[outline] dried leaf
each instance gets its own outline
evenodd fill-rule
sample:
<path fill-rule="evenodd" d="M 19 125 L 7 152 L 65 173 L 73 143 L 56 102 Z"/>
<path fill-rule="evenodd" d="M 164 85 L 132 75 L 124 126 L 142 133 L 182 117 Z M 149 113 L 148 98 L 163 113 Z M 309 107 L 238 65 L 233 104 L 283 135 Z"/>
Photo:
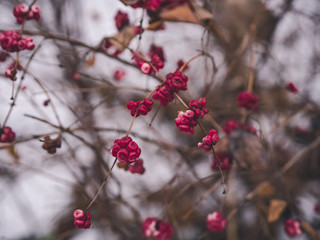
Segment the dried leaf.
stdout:
<path fill-rule="evenodd" d="M 282 213 L 287 205 L 287 203 L 285 201 L 276 199 L 272 199 L 270 203 L 268 214 L 268 223 L 277 221 L 280 217 Z"/>
<path fill-rule="evenodd" d="M 258 196 L 263 197 L 269 197 L 275 194 L 275 190 L 273 186 L 268 182 L 265 182 L 261 188 L 257 193 Z"/>
<path fill-rule="evenodd" d="M 154 31 L 158 30 L 162 27 L 163 23 L 163 21 L 161 20 L 157 21 L 156 21 L 150 24 L 149 25 L 146 29 L 148 30 L 152 30 Z"/>
<path fill-rule="evenodd" d="M 194 2 L 191 2 L 192 6 L 193 9 L 191 9 L 189 4 L 185 4 L 177 6 L 177 7 L 172 9 L 164 10 L 160 13 L 160 18 L 163 20 L 167 21 L 186 22 L 190 23 L 201 24 L 202 21 L 208 20 L 212 20 L 213 18 L 212 14 L 206 10 L 202 8 Z"/>
<path fill-rule="evenodd" d="M 9 153 L 13 158 L 13 162 L 14 164 L 18 164 L 19 162 L 20 157 L 16 151 L 15 152 L 15 148 L 14 145 L 12 145 L 7 148 L 7 149 Z"/>
<path fill-rule="evenodd" d="M 93 54 L 86 60 L 86 64 L 88 67 L 92 67 L 94 65 L 95 61 L 95 54 Z"/>
<path fill-rule="evenodd" d="M 126 49 L 135 35 L 136 35 L 134 30 L 135 26 L 132 25 L 132 26 L 125 27 L 123 30 L 113 37 L 109 38 L 110 43 L 119 51 L 121 52 Z"/>

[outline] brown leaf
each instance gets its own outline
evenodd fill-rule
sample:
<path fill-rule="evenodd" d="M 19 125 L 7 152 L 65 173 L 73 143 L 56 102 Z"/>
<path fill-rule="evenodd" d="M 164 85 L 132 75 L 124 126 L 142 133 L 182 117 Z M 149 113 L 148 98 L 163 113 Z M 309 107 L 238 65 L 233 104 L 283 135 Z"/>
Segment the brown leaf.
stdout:
<path fill-rule="evenodd" d="M 275 190 L 273 186 L 268 182 L 264 182 L 263 186 L 262 186 L 257 193 L 258 196 L 263 197 L 269 197 L 275 194 Z"/>
<path fill-rule="evenodd" d="M 132 5 L 138 2 L 138 0 L 119 0 L 126 5 Z"/>
<path fill-rule="evenodd" d="M 277 199 L 272 199 L 270 203 L 268 214 L 268 223 L 277 221 L 280 217 L 282 213 L 287 205 L 287 203 L 285 201 Z"/>
<path fill-rule="evenodd" d="M 177 6 L 176 8 L 163 10 L 160 14 L 160 18 L 163 20 L 167 21 L 186 22 L 190 23 L 201 24 L 202 21 L 213 19 L 213 17 L 211 13 L 206 10 L 202 8 L 194 2 L 192 0 L 191 5 L 192 3 L 192 9 L 191 9 L 189 4 L 188 3 L 181 5 Z"/>
<path fill-rule="evenodd" d="M 136 35 L 134 30 L 135 26 L 132 25 L 132 26 L 125 27 L 123 30 L 113 37 L 109 38 L 110 43 L 119 51 L 121 52 L 126 49 L 135 35 Z"/>
<path fill-rule="evenodd" d="M 320 236 L 316 230 L 307 222 L 305 221 L 301 221 L 301 226 L 305 232 L 309 235 L 312 240 L 320 240 Z"/>
<path fill-rule="evenodd" d="M 160 20 L 158 21 L 157 21 L 150 23 L 148 27 L 145 29 L 150 30 L 151 30 L 155 31 L 160 29 L 162 27 L 163 23 L 163 22 L 164 21 Z"/>
<path fill-rule="evenodd" d="M 13 158 L 13 162 L 14 164 L 18 164 L 19 162 L 20 157 L 16 151 L 15 152 L 15 148 L 14 145 L 12 145 L 7 148 L 7 149 L 9 153 Z"/>
<path fill-rule="evenodd" d="M 86 64 L 88 67 L 92 67 L 94 65 L 95 59 L 95 54 L 93 54 L 86 60 Z"/>

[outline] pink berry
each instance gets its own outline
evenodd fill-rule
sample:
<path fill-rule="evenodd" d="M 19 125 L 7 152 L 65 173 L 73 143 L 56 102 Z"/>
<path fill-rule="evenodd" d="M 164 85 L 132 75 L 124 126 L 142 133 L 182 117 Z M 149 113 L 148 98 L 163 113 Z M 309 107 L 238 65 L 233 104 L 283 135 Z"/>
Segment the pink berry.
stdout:
<path fill-rule="evenodd" d="M 155 239 L 156 240 L 170 240 L 173 233 L 173 229 L 171 225 L 167 223 L 156 218 L 148 218 L 143 222 L 142 226 L 143 232 L 145 237 L 151 237 Z"/>
<path fill-rule="evenodd" d="M 125 72 L 120 70 L 116 70 L 113 75 L 113 78 L 118 81 L 122 80 L 125 75 Z"/>
<path fill-rule="evenodd" d="M 153 43 L 150 47 L 148 54 L 151 59 L 156 55 L 157 55 L 162 62 L 165 62 L 165 58 L 163 48 L 160 46 L 158 46 L 154 44 Z"/>
<path fill-rule="evenodd" d="M 122 147 L 127 147 L 130 142 L 132 141 L 131 137 L 125 136 L 124 138 L 123 136 L 120 140 L 119 145 Z"/>
<path fill-rule="evenodd" d="M 211 231 L 219 233 L 223 231 L 225 229 L 227 222 L 227 221 L 224 217 L 223 213 L 219 211 L 215 211 L 207 216 L 207 228 Z"/>
<path fill-rule="evenodd" d="M 218 133 L 215 129 L 211 129 L 210 131 L 209 129 L 209 134 L 202 139 L 202 142 L 198 143 L 198 147 L 202 148 L 206 151 L 210 151 L 213 145 L 214 145 L 219 141 L 219 137 Z"/>
<path fill-rule="evenodd" d="M 76 228 L 85 229 L 86 229 L 90 228 L 91 224 L 90 219 L 91 221 L 92 216 L 91 215 L 88 211 L 85 213 L 80 209 L 76 209 L 73 214 L 74 218 L 74 224 Z"/>
<path fill-rule="evenodd" d="M 300 222 L 298 220 L 288 219 L 287 219 L 284 224 L 284 228 L 286 233 L 287 233 L 287 235 L 291 237 L 295 237 L 301 235 L 302 233 L 302 231 L 300 227 Z"/>
<path fill-rule="evenodd" d="M 151 71 L 151 67 L 150 64 L 149 64 L 145 62 L 145 63 L 142 64 L 140 68 L 141 72 L 148 75 L 148 73 L 149 75 Z"/>
<path fill-rule="evenodd" d="M 298 89 L 295 85 L 294 83 L 290 82 L 285 85 L 285 89 L 295 94 L 298 93 Z"/>
<path fill-rule="evenodd" d="M 135 26 L 134 31 L 136 35 L 141 34 L 145 31 L 144 30 L 143 28 L 139 26 Z"/>
<path fill-rule="evenodd" d="M 14 141 L 15 137 L 15 132 L 9 127 L 2 127 L 4 128 L 0 129 L 0 142 L 6 143 L 10 143 Z"/>

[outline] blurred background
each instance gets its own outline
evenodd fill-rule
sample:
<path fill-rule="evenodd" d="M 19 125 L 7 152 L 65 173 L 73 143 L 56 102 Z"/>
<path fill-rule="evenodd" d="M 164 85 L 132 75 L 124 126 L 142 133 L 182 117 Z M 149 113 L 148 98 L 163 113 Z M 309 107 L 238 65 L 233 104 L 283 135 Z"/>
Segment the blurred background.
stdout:
<path fill-rule="evenodd" d="M 16 83 L 5 77 L 4 72 L 16 59 L 16 54 L 9 53 L 0 64 L 0 123 L 12 128 L 16 135 L 14 143 L 0 143 L 0 240 L 101 239 L 145 239 L 140 225 L 148 217 L 156 217 L 171 223 L 174 229 L 173 239 L 191 240 L 196 239 L 291 239 L 284 232 L 284 221 L 289 218 L 300 220 L 303 233 L 298 239 L 320 239 L 320 216 L 314 209 L 320 198 L 320 139 L 319 135 L 320 123 L 319 67 L 320 55 L 320 2 L 316 0 L 226 0 L 172 1 L 163 8 L 153 11 L 128 6 L 132 1 L 107 0 L 39 0 L 35 3 L 41 7 L 41 18 L 37 21 L 26 21 L 22 34 L 33 36 L 36 47 L 33 51 L 21 51 L 19 61 L 25 70 L 18 71 Z M 158 75 L 144 75 L 133 61 L 131 50 L 147 56 L 151 45 L 162 48 L 165 60 L 160 72 L 163 77 L 177 69 L 179 60 L 186 62 L 200 53 L 183 72 L 189 77 L 188 90 L 180 94 L 184 102 L 206 96 L 209 113 L 201 122 L 207 132 L 213 128 L 218 129 L 220 141 L 215 148 L 217 154 L 227 154 L 231 167 L 221 172 L 212 168 L 213 154 L 197 147 L 197 143 L 205 136 L 200 127 L 196 127 L 193 135 L 180 132 L 173 122 L 179 111 L 186 108 L 176 99 L 165 108 L 154 100 L 153 111 L 136 119 L 130 135 L 141 148 L 146 171 L 143 175 L 133 174 L 117 166 L 113 170 L 109 180 L 90 210 L 93 218 L 90 230 L 75 229 L 72 212 L 78 208 L 83 209 L 88 205 L 102 183 L 114 160 L 109 152 L 114 140 L 125 135 L 130 125 L 132 118 L 126 106 L 130 100 L 143 100 L 161 81 Z M 0 0 L 0 32 L 21 29 L 12 13 L 13 7 L 22 1 Z M 210 232 L 206 226 L 206 216 L 216 210 L 222 211 L 228 222 L 226 230 L 221 233 Z M 249 88 L 259 97 L 259 108 L 253 112 L 237 106 L 237 94 Z M 42 147 L 45 135 L 54 139 L 61 138 L 61 148 L 51 155 Z M 222 129 L 230 119 L 255 128 L 256 135 L 241 127 L 229 134 Z M 115 17 L 119 10 L 128 14 L 130 26 L 119 30 L 116 26 Z M 106 38 L 124 41 L 119 49 L 104 49 Z M 141 34 L 133 35 L 125 31 L 132 26 L 141 26 L 146 30 Z M 298 89 L 297 93 L 290 92 L 285 86 L 292 82 Z M 11 101 L 12 87 L 17 96 Z M 115 75 L 116 71 L 124 73 L 122 78 Z M 30 5 L 32 1 L 23 1 Z"/>

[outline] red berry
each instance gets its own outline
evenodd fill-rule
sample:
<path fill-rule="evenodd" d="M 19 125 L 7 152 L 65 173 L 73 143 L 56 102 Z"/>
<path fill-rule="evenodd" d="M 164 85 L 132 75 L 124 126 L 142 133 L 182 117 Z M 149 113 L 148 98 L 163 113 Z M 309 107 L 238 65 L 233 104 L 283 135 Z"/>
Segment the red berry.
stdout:
<path fill-rule="evenodd" d="M 209 129 L 209 134 L 202 139 L 202 140 L 203 141 L 198 143 L 198 147 L 202 148 L 206 151 L 210 151 L 213 145 L 217 145 L 216 144 L 219 140 L 219 136 L 217 131 L 215 129 L 211 129 L 210 131 Z"/>
<path fill-rule="evenodd" d="M 221 232 L 225 229 L 227 222 L 227 221 L 224 217 L 223 213 L 219 211 L 215 211 L 207 216 L 207 227 L 210 231 L 217 232 L 217 233 Z"/>
<path fill-rule="evenodd" d="M 15 137 L 15 131 L 14 133 L 10 127 L 5 127 L 1 129 L 0 130 L 0 142 L 6 143 L 10 143 L 14 141 Z"/>
<path fill-rule="evenodd" d="M 142 175 L 145 171 L 145 169 L 143 165 L 143 161 L 142 159 L 138 159 L 133 163 L 135 164 L 129 165 L 128 169 L 131 173 L 135 174 L 134 173 L 140 174 Z"/>
<path fill-rule="evenodd" d="M 243 107 L 249 110 L 254 110 L 258 109 L 258 96 L 253 94 L 253 93 L 247 91 L 243 91 L 243 92 L 238 93 L 237 98 L 239 107 Z"/>
<path fill-rule="evenodd" d="M 74 224 L 76 228 L 79 228 L 86 229 L 90 228 L 91 224 L 90 219 L 91 221 L 92 216 L 91 215 L 88 211 L 85 213 L 80 209 L 76 209 L 73 214 L 74 218 Z"/>
<path fill-rule="evenodd" d="M 125 72 L 120 70 L 116 70 L 113 75 L 113 78 L 118 81 L 122 80 L 125 75 Z"/>
<path fill-rule="evenodd" d="M 228 170 L 230 169 L 232 165 L 231 163 L 232 159 L 232 155 L 229 153 L 217 153 L 216 155 L 221 165 L 220 166 L 221 170 Z M 214 153 L 213 156 L 213 160 L 211 168 L 214 170 L 219 170 L 218 163 L 217 158 L 216 160 Z"/>
<path fill-rule="evenodd" d="M 285 85 L 285 89 L 295 94 L 298 93 L 298 89 L 295 85 L 294 83 L 290 82 Z"/>

